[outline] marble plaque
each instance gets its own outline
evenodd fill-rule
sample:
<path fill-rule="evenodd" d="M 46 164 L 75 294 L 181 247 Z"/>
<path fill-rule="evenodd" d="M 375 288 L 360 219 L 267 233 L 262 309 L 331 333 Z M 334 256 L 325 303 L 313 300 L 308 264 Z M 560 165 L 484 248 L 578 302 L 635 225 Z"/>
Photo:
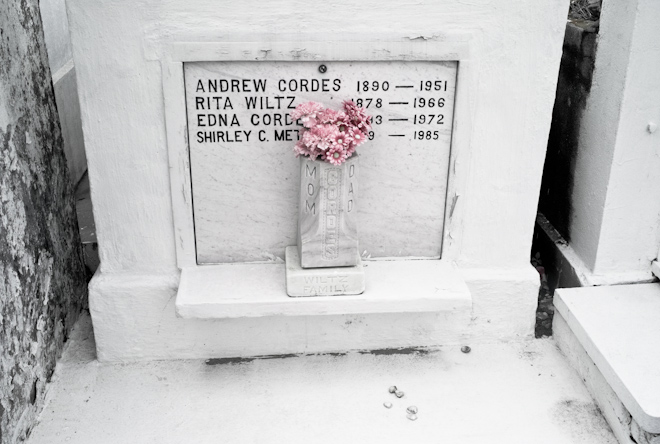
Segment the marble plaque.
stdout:
<path fill-rule="evenodd" d="M 360 203 L 358 211 L 359 250 L 362 257 L 439 257 L 441 252 L 456 82 L 457 62 L 186 62 L 184 68 L 195 232 L 198 264 L 282 260 L 286 246 L 297 244 L 299 184 L 299 160 L 293 156 L 293 148 L 302 127 L 290 119 L 289 112 L 299 103 L 312 100 L 340 109 L 342 100 L 353 100 L 373 115 L 373 131 L 369 136 L 371 140 L 360 147 Z"/>

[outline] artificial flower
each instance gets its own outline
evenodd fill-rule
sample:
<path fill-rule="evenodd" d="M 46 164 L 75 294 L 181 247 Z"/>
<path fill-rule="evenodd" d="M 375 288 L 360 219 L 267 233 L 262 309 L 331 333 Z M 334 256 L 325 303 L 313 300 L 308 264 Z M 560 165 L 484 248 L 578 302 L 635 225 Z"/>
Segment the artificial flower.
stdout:
<path fill-rule="evenodd" d="M 356 148 L 367 140 L 367 135 L 371 130 L 370 121 L 371 117 L 367 115 L 365 109 L 359 107 L 352 101 L 343 102 L 344 111 L 339 111 L 328 108 L 317 102 L 306 102 L 299 105 L 290 114 L 293 120 L 299 120 L 304 127 L 301 137 L 293 148 L 296 157 L 303 155 L 314 159 L 318 158 L 334 165 L 340 165 L 353 155 Z"/>

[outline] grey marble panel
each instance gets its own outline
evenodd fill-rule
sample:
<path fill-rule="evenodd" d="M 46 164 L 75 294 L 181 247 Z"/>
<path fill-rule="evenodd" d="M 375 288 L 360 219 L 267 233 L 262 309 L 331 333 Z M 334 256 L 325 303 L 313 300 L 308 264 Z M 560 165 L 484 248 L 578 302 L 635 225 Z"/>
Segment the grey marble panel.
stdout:
<path fill-rule="evenodd" d="M 373 139 L 359 148 L 360 160 L 359 251 L 366 257 L 439 257 L 441 252 L 456 80 L 457 62 L 397 62 L 322 62 L 327 68 L 324 74 L 319 71 L 320 62 L 200 62 L 184 64 L 197 255 L 199 263 L 267 261 L 283 258 L 285 246 L 297 244 L 297 222 L 299 187 L 299 163 L 292 151 L 301 127 L 286 116 L 300 102 L 314 100 L 339 109 L 343 100 L 354 99 L 374 116 Z"/>

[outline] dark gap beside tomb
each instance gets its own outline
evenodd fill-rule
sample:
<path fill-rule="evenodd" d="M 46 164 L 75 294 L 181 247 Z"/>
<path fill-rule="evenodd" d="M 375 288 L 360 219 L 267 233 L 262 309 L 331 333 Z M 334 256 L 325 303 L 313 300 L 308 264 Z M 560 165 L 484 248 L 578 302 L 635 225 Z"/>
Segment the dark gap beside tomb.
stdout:
<path fill-rule="evenodd" d="M 564 40 L 555 100 L 539 199 L 538 211 L 563 238 L 566 242 L 570 242 L 570 225 L 575 164 L 579 147 L 580 123 L 591 87 L 597 44 L 601 0 L 572 0 Z M 535 334 L 537 338 L 552 335 L 552 320 L 554 313 L 552 298 L 559 279 L 559 266 L 556 255 L 556 247 L 537 224 L 534 234 L 531 255 L 532 265 L 538 270 L 540 279 Z"/>

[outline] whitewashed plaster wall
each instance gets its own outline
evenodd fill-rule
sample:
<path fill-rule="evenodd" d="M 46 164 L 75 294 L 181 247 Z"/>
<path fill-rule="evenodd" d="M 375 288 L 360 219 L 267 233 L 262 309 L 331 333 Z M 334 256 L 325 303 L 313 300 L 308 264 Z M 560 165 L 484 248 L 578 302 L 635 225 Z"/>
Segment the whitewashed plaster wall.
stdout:
<path fill-rule="evenodd" d="M 660 132 L 652 130 L 660 122 L 660 42 L 657 25 L 660 19 L 660 4 L 652 0 L 622 1 L 604 2 L 603 6 L 592 88 L 582 120 L 574 180 L 571 228 L 571 244 L 582 261 L 591 283 L 615 283 L 640 281 L 651 279 L 651 263 L 656 257 L 660 243 Z"/>
<path fill-rule="evenodd" d="M 528 262 L 544 157 L 557 78 L 568 0 L 543 0 L 530 7 L 526 1 L 452 0 L 405 3 L 391 0 L 341 1 L 315 8 L 310 2 L 290 1 L 217 3 L 209 0 L 187 1 L 132 1 L 94 2 L 71 0 L 67 3 L 77 72 L 102 267 L 90 285 L 90 301 L 100 360 L 160 358 L 226 356 L 336 350 L 350 345 L 356 336 L 364 347 L 427 345 L 461 341 L 521 338 L 532 335 L 539 277 Z M 273 40 L 356 39 L 425 40 L 443 41 L 448 33 L 471 35 L 469 106 L 471 119 L 470 152 L 460 166 L 465 193 L 459 196 L 449 223 L 451 249 L 474 298 L 471 323 L 448 322 L 446 314 L 417 314 L 268 318 L 201 321 L 175 318 L 174 301 L 179 274 L 176 263 L 160 63 L 150 56 L 154 43 L 184 41 Z"/>
<path fill-rule="evenodd" d="M 66 13 L 66 6 L 64 0 L 40 0 L 41 17 L 44 28 L 44 33 L 47 44 L 47 49 L 50 68 L 53 73 L 64 67 L 72 61 L 72 51 L 70 42 L 68 21 Z"/>
<path fill-rule="evenodd" d="M 58 112 L 62 129 L 62 133 L 67 164 L 71 179 L 75 186 L 87 169 L 87 164 L 83 138 L 75 70 L 69 34 L 69 29 L 64 0 L 40 0 L 40 7 L 50 67 L 52 74 Z"/>

